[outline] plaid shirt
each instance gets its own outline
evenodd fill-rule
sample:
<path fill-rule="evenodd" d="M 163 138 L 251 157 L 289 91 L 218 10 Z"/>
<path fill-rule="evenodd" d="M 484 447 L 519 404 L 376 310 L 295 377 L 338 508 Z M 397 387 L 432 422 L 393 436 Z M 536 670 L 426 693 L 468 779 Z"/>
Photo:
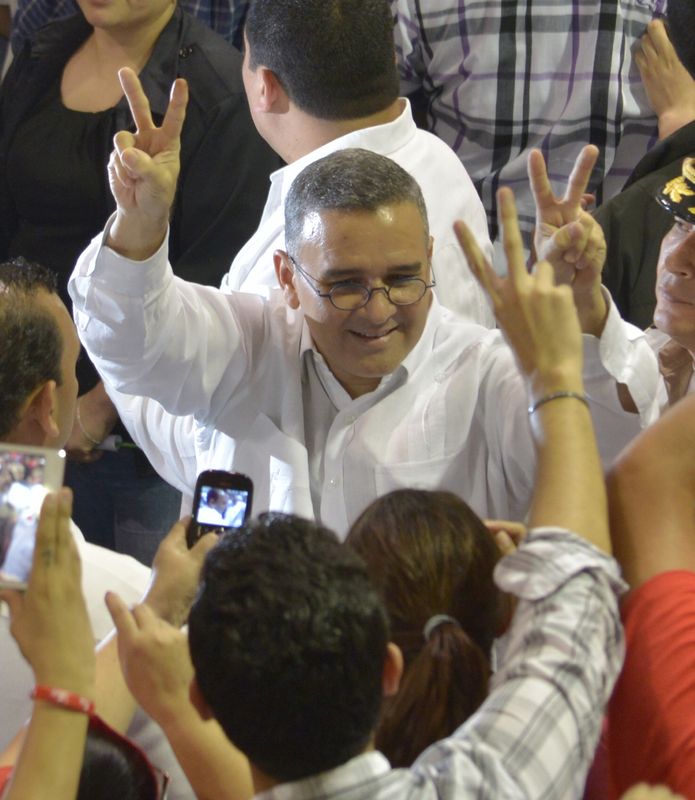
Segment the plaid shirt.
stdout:
<path fill-rule="evenodd" d="M 258 800 L 436 800 L 543 798 L 549 800 L 582 797 L 586 775 L 597 743 L 604 708 L 622 664 L 623 641 L 616 596 L 625 588 L 614 561 L 571 533 L 547 528 L 532 531 L 517 552 L 498 563 L 495 575 L 499 587 L 520 597 L 511 628 L 499 645 L 500 663 L 487 701 L 453 736 L 431 746 L 410 769 L 392 770 L 384 756 L 376 752 L 365 753 L 334 770 L 298 782 L 283 784 L 257 796 Z"/>
<path fill-rule="evenodd" d="M 539 147 L 545 156 L 554 190 L 563 192 L 574 161 L 583 144 L 594 143 L 601 153 L 589 187 L 599 203 L 617 193 L 656 137 L 656 121 L 650 109 L 631 50 L 652 18 L 665 12 L 665 0 L 482 0 L 390 0 L 396 17 L 395 31 L 403 93 L 421 90 L 426 98 L 429 127 L 457 152 L 481 195 L 488 216 L 492 240 L 497 238 L 495 190 L 501 185 L 510 185 L 514 189 L 527 245 L 536 213 L 525 169 L 529 149 Z"/>
<path fill-rule="evenodd" d="M 183 9 L 199 19 L 240 49 L 243 42 L 243 25 L 250 0 L 180 0 L 180 4 Z M 19 0 L 18 7 L 12 23 L 11 43 L 13 52 L 17 53 L 26 39 L 31 37 L 34 32 L 49 22 L 75 14 L 79 10 L 75 0 Z"/>

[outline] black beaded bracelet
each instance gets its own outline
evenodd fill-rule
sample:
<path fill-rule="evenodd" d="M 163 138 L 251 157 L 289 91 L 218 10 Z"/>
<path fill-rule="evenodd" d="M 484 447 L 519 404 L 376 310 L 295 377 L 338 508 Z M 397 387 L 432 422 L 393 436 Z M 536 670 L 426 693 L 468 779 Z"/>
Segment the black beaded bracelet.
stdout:
<path fill-rule="evenodd" d="M 539 409 L 538 408 L 547 403 L 554 400 L 564 398 L 573 398 L 583 403 L 589 409 L 589 403 L 587 398 L 585 395 L 570 391 L 560 391 L 542 397 L 532 405 L 528 407 L 528 412 L 529 416 Z"/>

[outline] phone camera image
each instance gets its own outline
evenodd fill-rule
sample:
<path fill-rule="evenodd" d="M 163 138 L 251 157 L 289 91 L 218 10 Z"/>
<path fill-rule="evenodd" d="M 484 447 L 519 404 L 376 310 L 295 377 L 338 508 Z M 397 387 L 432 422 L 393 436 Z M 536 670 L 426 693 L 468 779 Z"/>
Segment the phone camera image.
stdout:
<path fill-rule="evenodd" d="M 4 585 L 21 584 L 26 582 L 31 569 L 37 521 L 43 500 L 48 491 L 44 481 L 45 475 L 46 459 L 43 455 L 19 452 L 5 451 L 0 453 L 0 580 Z"/>
<path fill-rule="evenodd" d="M 239 527 L 245 522 L 248 499 L 248 492 L 244 490 L 232 489 L 204 485 L 201 489 L 201 500 L 196 513 L 196 523 L 224 528 L 234 528 Z"/>

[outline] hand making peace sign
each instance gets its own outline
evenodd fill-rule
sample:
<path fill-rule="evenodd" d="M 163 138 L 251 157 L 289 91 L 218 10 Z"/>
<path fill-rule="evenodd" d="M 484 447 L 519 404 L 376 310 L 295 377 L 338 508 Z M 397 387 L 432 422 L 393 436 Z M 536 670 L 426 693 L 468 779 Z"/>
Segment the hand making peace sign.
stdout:
<path fill-rule="evenodd" d="M 555 268 L 557 282 L 573 285 L 576 290 L 582 288 L 588 289 L 599 276 L 605 260 L 606 246 L 601 228 L 589 213 L 585 211 L 582 204 L 593 168 L 598 157 L 598 149 L 592 145 L 584 147 L 576 160 L 563 197 L 556 196 L 552 190 L 543 156 L 539 150 L 531 150 L 528 161 L 528 174 L 536 205 L 536 230 L 534 241 L 538 260 L 549 260 Z"/>
<path fill-rule="evenodd" d="M 188 98 L 187 83 L 179 78 L 173 84 L 168 107 L 161 127 L 155 126 L 148 101 L 138 77 L 132 69 L 124 68 L 119 71 L 119 78 L 136 126 L 136 132 L 120 131 L 114 138 L 114 149 L 110 158 L 108 168 L 111 190 L 117 204 L 117 220 L 111 230 L 109 244 L 120 252 L 135 258 L 146 258 L 159 246 L 168 223 L 170 209 L 174 199 L 180 167 L 180 137 L 183 126 Z"/>

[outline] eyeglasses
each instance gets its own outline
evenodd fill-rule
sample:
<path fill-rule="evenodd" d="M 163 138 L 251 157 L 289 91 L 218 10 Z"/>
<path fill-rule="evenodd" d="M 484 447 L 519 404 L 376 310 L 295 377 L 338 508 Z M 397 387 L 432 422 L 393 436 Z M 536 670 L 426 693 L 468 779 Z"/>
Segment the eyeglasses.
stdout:
<path fill-rule="evenodd" d="M 293 257 L 289 255 L 290 260 L 296 269 L 305 279 L 316 295 L 322 298 L 327 298 L 336 309 L 346 311 L 354 311 L 367 305 L 375 292 L 383 291 L 391 303 L 398 306 L 407 306 L 417 303 L 425 294 L 427 290 L 433 288 L 436 284 L 435 280 L 429 283 L 419 277 L 401 277 L 393 279 L 389 286 L 384 286 L 369 288 L 360 283 L 349 281 L 341 282 L 335 285 L 327 292 L 321 292 L 314 284 L 320 281 L 305 271 Z"/>

